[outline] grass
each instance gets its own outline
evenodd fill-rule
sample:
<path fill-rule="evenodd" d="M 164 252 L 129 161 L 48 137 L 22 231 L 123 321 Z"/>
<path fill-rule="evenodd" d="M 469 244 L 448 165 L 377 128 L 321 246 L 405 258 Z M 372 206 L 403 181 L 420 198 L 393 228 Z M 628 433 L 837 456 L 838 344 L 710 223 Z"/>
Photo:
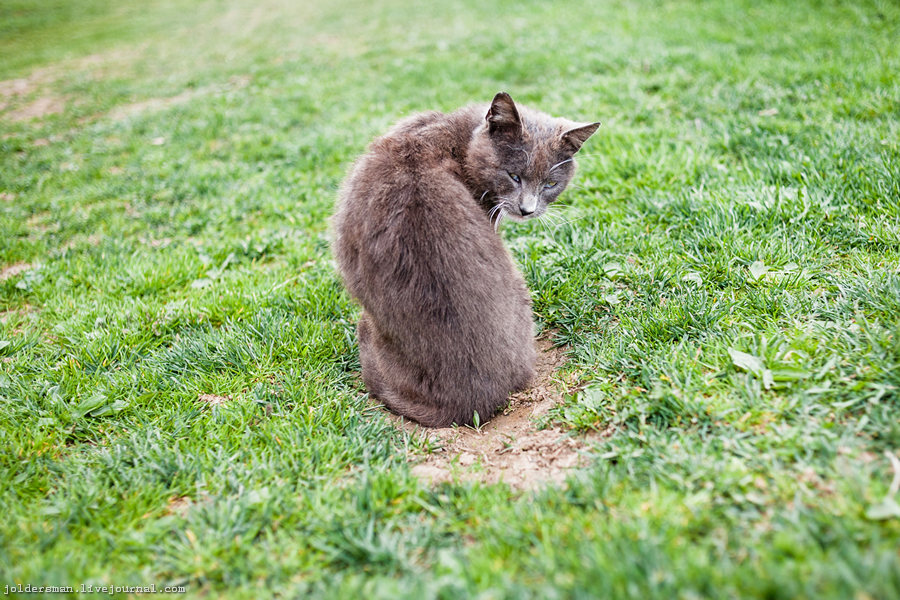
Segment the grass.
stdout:
<path fill-rule="evenodd" d="M 900 449 L 900 82 L 900 9 L 891 2 L 689 2 L 443 3 L 414 7 L 395 1 L 330 3 L 244 2 L 67 3 L 47 1 L 0 6 L 0 80 L 23 80 L 0 100 L 0 361 L 0 580 L 5 585 L 185 585 L 188 597 L 371 597 L 900 598 L 900 509 L 891 458 Z M 456 484 L 430 488 L 410 475 L 406 453 L 420 448 L 368 404 L 358 381 L 354 325 L 358 312 L 342 289 L 329 259 L 327 222 L 340 180 L 364 144 L 404 114 L 488 100 L 498 90 L 554 114 L 604 123 L 584 150 L 577 182 L 557 220 L 502 228 L 532 290 L 537 323 L 570 348 L 570 366 L 586 384 L 551 415 L 567 429 L 613 431 L 591 450 L 589 465 L 563 488 L 524 494 L 500 485 Z M 23 109 L 43 100 L 59 112 L 18 120 Z"/>

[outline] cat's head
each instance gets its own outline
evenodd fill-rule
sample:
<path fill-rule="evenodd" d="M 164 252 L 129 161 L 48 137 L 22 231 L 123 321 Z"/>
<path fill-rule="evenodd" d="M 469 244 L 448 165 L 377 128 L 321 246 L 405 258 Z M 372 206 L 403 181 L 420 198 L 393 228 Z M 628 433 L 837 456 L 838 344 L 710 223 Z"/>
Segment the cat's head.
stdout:
<path fill-rule="evenodd" d="M 575 166 L 573 157 L 583 144 L 599 127 L 599 123 L 581 124 L 517 106 L 506 92 L 500 92 L 494 98 L 482 124 L 473 134 L 466 157 L 466 172 L 476 191 L 494 210 L 489 213 L 494 221 L 504 216 L 520 221 L 541 216 L 565 188 L 574 174 Z"/>

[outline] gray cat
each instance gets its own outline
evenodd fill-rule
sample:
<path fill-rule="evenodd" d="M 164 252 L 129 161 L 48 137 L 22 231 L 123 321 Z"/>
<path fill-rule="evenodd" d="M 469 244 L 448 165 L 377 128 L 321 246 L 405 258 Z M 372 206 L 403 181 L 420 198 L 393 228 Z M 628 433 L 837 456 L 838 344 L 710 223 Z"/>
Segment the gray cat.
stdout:
<path fill-rule="evenodd" d="M 498 93 L 489 106 L 470 106 L 448 114 L 426 112 L 401 121 L 384 136 L 375 140 L 344 181 L 333 223 L 335 234 L 334 253 L 347 290 L 364 308 L 357 327 L 363 380 L 370 394 L 395 412 L 430 428 L 485 421 L 506 403 L 509 393 L 524 389 L 532 380 L 536 356 L 529 290 L 495 229 L 503 216 L 518 221 L 541 216 L 571 180 L 575 169 L 573 156 L 600 124 L 579 124 L 516 105 L 507 93 Z"/>

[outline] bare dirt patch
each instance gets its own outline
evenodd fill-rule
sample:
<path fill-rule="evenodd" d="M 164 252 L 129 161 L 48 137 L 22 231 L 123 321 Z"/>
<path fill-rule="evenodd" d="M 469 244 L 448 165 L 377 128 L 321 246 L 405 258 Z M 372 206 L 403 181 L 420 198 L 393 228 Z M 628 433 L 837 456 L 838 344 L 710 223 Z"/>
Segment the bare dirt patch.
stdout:
<path fill-rule="evenodd" d="M 16 122 L 38 119 L 48 115 L 60 113 L 65 107 L 64 99 L 50 93 L 42 93 L 37 98 L 32 97 L 51 80 L 48 69 L 38 69 L 26 78 L 22 78 L 0 81 L 0 112 L 7 111 L 3 118 Z"/>
<path fill-rule="evenodd" d="M 4 98 L 12 96 L 19 96 L 29 94 L 34 88 L 34 82 L 27 78 L 20 78 L 16 79 L 0 81 L 0 98 Z"/>
<path fill-rule="evenodd" d="M 61 244 L 59 250 L 61 252 L 66 252 L 76 247 L 81 244 L 86 244 L 93 247 L 99 246 L 103 238 L 98 234 L 94 233 L 87 236 L 80 234 L 74 236 Z"/>
<path fill-rule="evenodd" d="M 399 427 L 413 436 L 422 436 L 439 449 L 427 455 L 411 454 L 409 460 L 417 463 L 411 468 L 414 474 L 433 483 L 456 481 L 477 481 L 489 484 L 503 482 L 517 489 L 531 490 L 547 484 L 561 484 L 571 469 L 584 465 L 584 452 L 599 440 L 599 434 L 577 435 L 551 426 L 540 430 L 537 420 L 562 400 L 564 394 L 577 387 L 577 382 L 563 377 L 557 371 L 565 363 L 564 350 L 553 346 L 547 339 L 538 340 L 539 353 L 535 381 L 531 388 L 512 396 L 508 408 L 477 430 L 468 427 L 435 429 L 426 429 L 393 414 L 389 417 Z"/>
<path fill-rule="evenodd" d="M 113 109 L 109 114 L 110 118 L 117 121 L 142 113 L 159 111 L 189 102 L 193 98 L 197 95 L 197 91 L 185 91 L 175 96 L 160 98 L 152 98 L 121 106 Z"/>
<path fill-rule="evenodd" d="M 14 122 L 28 121 L 42 118 L 49 115 L 62 113 L 65 108 L 66 104 L 64 99 L 54 96 L 44 96 L 38 98 L 22 107 L 11 111 L 6 114 L 6 118 Z"/>
<path fill-rule="evenodd" d="M 173 496 L 168 501 L 165 510 L 166 514 L 182 517 L 186 516 L 190 508 L 194 504 L 190 498 L 185 496 Z"/>
<path fill-rule="evenodd" d="M 0 281 L 4 281 L 15 276 L 20 274 L 33 268 L 32 264 L 21 262 L 19 262 L 0 268 Z"/>
<path fill-rule="evenodd" d="M 0 310 L 0 324 L 5 325 L 10 319 L 21 315 L 25 315 L 34 311 L 34 307 L 26 303 L 25 305 L 14 308 L 9 308 L 4 310 Z"/>
<path fill-rule="evenodd" d="M 230 396 L 222 396 L 211 394 L 201 394 L 198 396 L 198 400 L 207 404 L 211 406 L 220 406 L 225 404 L 231 400 Z"/>
<path fill-rule="evenodd" d="M 6 109 L 10 106 L 18 99 L 31 94 L 35 88 L 35 84 L 32 80 L 25 78 L 0 81 L 0 112 Z"/>
<path fill-rule="evenodd" d="M 251 75 L 242 75 L 240 76 L 232 76 L 227 83 L 186 90 L 174 96 L 158 98 L 150 98 L 114 108 L 109 114 L 110 119 L 119 121 L 136 115 L 161 111 L 187 103 L 198 97 L 242 89 L 248 86 L 251 81 Z M 161 137 L 150 142 L 154 145 L 163 145 L 166 140 Z"/>
<path fill-rule="evenodd" d="M 113 52 L 90 55 L 74 59 L 65 60 L 35 69 L 26 76 L 14 79 L 0 81 L 0 111 L 2 118 L 14 122 L 21 122 L 41 119 L 49 115 L 62 113 L 73 99 L 53 92 L 51 88 L 73 72 L 90 73 L 94 79 L 99 80 L 122 71 L 133 57 L 137 55 L 137 48 L 126 51 L 118 49 Z"/>

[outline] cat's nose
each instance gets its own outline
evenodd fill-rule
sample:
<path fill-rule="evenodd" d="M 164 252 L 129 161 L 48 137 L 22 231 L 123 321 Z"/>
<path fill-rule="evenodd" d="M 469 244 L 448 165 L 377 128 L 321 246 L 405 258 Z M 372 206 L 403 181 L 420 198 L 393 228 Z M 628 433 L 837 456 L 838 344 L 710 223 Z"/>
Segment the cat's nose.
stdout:
<path fill-rule="evenodd" d="M 520 199 L 519 206 L 520 213 L 522 217 L 527 217 L 531 215 L 536 211 L 538 203 L 538 199 L 535 195 L 527 194 Z"/>

